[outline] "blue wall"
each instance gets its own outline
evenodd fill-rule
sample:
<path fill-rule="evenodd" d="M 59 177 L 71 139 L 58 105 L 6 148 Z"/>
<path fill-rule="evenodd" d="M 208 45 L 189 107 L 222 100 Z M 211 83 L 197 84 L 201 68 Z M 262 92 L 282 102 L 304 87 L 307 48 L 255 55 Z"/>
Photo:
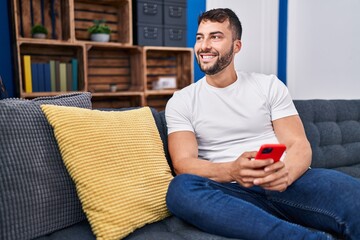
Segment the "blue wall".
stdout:
<path fill-rule="evenodd" d="M 1 48 L 0 49 L 1 53 L 0 62 L 0 74 L 2 78 L 8 93 L 9 98 L 15 96 L 14 78 L 13 59 L 13 47 L 11 43 L 13 43 L 12 37 L 10 33 L 12 32 L 11 25 L 10 5 L 9 1 L 0 1 L 0 20 L 1 24 L 0 29 L 0 44 Z"/>
<path fill-rule="evenodd" d="M 279 0 L 279 20 L 278 41 L 278 72 L 277 74 L 280 80 L 284 82 L 286 85 L 287 69 L 287 33 L 288 11 L 288 0 Z"/>
<path fill-rule="evenodd" d="M 199 15 L 206 10 L 206 0 L 188 0 L 187 3 L 187 46 L 193 48 L 195 41 L 197 29 L 197 20 Z M 203 77 L 205 75 L 204 74 L 200 69 L 195 59 L 194 62 L 194 80 L 196 81 Z"/>

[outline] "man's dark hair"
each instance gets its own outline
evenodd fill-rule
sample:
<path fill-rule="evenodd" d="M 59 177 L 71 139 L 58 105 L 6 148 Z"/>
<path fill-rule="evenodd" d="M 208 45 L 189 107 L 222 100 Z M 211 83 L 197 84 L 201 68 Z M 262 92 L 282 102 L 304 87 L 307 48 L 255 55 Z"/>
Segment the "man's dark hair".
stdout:
<path fill-rule="evenodd" d="M 239 19 L 235 13 L 231 10 L 227 8 L 216 8 L 218 9 L 213 9 L 205 12 L 201 14 L 198 18 L 198 27 L 202 21 L 220 22 L 221 23 L 225 22 L 227 20 L 229 21 L 233 36 L 233 40 L 237 40 L 235 39 L 241 40 L 242 32 L 242 28 L 241 23 Z"/>

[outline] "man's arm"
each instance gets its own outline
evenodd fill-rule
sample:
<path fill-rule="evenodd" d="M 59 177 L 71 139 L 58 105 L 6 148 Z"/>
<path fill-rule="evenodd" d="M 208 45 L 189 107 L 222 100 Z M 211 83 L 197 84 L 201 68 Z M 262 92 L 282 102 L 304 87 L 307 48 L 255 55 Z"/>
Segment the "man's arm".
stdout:
<path fill-rule="evenodd" d="M 295 115 L 279 119 L 274 121 L 273 125 L 276 136 L 278 138 L 279 142 L 284 143 L 287 147 L 287 153 L 284 161 L 289 173 L 289 185 L 293 183 L 297 179 L 304 174 L 311 164 L 312 152 L 310 144 L 307 139 L 304 129 L 303 125 L 299 116 Z"/>
<path fill-rule="evenodd" d="M 254 179 L 254 184 L 269 190 L 284 191 L 290 185 L 300 177 L 309 167 L 311 163 L 311 158 L 312 154 L 310 145 L 308 141 L 301 121 L 298 115 L 278 119 L 273 122 L 273 126 L 276 136 L 279 141 L 287 146 L 287 151 L 286 156 L 283 162 L 278 162 L 266 167 L 265 168 L 265 172 L 272 173 L 263 178 Z"/>
<path fill-rule="evenodd" d="M 246 152 L 232 162 L 220 163 L 212 163 L 211 161 L 200 159 L 198 157 L 198 145 L 194 133 L 190 131 L 180 131 L 169 134 L 168 139 L 169 150 L 176 175 L 185 173 L 192 174 L 208 178 L 220 182 L 229 182 L 236 181 L 240 184 L 246 187 L 250 187 L 254 185 L 252 181 L 256 178 L 261 178 L 267 175 L 263 169 L 266 166 L 272 163 L 272 160 L 255 161 L 251 160 L 255 157 L 256 152 Z"/>

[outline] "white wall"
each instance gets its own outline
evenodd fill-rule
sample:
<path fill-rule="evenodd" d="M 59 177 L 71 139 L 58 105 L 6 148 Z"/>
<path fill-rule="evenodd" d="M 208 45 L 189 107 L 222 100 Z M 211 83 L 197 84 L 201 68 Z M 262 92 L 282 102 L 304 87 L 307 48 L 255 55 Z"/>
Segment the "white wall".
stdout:
<path fill-rule="evenodd" d="M 356 98 L 360 100 L 360 0 L 288 0 L 288 30 L 287 63 L 287 84 L 293 99 L 310 99 L 314 98 L 335 99 L 347 99 Z M 238 70 L 277 74 L 278 14 L 279 0 L 207 0 L 207 9 L 219 7 L 229 7 L 239 16 L 243 26 L 243 48 L 236 58 L 236 66 Z"/>
<path fill-rule="evenodd" d="M 324 98 L 327 99 L 335 98 L 340 99 L 360 98 L 360 0 L 289 0 L 288 25 L 288 50 L 287 83 L 293 98 L 298 99 Z"/>
<path fill-rule="evenodd" d="M 236 69 L 238 70 L 254 72 L 260 72 L 270 74 L 277 74 L 277 55 L 278 33 L 278 0 L 207 0 L 206 5 L 207 10 L 220 7 L 232 9 L 238 16 L 242 24 L 243 29 L 242 42 L 242 50 L 237 55 L 235 59 Z"/>

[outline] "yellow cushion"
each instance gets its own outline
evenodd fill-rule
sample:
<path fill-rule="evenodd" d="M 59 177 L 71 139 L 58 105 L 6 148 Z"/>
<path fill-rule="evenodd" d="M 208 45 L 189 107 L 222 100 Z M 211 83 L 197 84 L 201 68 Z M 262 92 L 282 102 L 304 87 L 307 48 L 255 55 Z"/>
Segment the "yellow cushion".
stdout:
<path fill-rule="evenodd" d="M 160 220 L 168 216 L 165 200 L 166 191 L 172 178 L 171 172 L 166 160 L 163 149 L 163 145 L 150 109 L 146 107 L 134 110 L 121 112 L 117 111 L 103 111 L 48 105 L 41 105 L 42 109 L 53 128 L 66 167 L 75 183 L 82 206 L 97 239 L 121 239 L 136 229 L 146 224 Z"/>

